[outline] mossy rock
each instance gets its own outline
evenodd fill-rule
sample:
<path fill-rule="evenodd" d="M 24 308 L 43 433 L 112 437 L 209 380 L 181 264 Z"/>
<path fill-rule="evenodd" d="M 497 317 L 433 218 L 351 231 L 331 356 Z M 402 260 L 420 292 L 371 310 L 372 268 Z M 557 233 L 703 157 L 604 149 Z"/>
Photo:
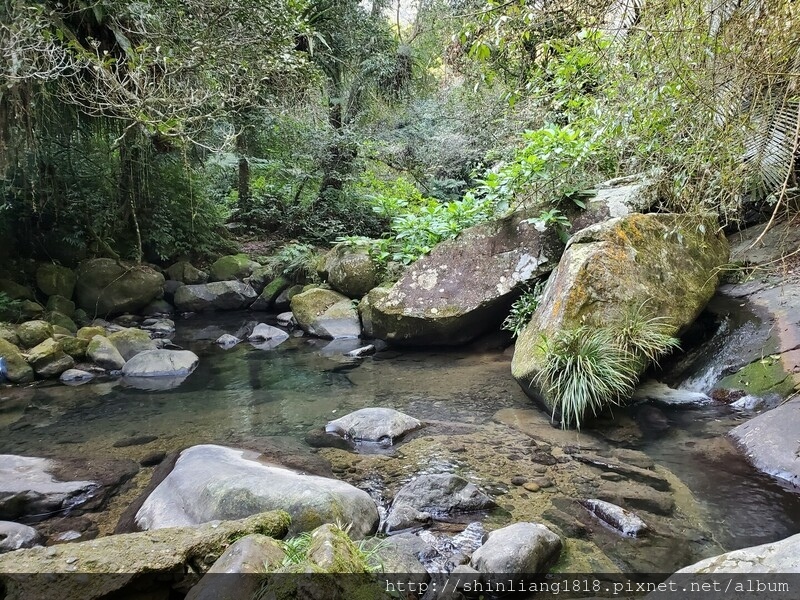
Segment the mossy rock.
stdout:
<path fill-rule="evenodd" d="M 33 348 L 29 350 L 27 360 L 33 369 L 37 376 L 44 378 L 51 378 L 56 377 L 65 371 L 74 367 L 74 361 L 72 357 L 64 353 L 59 343 L 52 338 L 48 338 Z"/>
<path fill-rule="evenodd" d="M 22 347 L 27 348 L 31 348 L 43 342 L 44 340 L 53 336 L 53 329 L 51 324 L 42 320 L 26 321 L 17 327 L 17 333 Z"/>
<path fill-rule="evenodd" d="M 139 329 L 130 328 L 112 333 L 107 338 L 119 352 L 126 362 L 138 354 L 146 351 L 159 349 L 157 345 L 151 338 L 148 332 Z"/>
<path fill-rule="evenodd" d="M 309 334 L 325 338 L 335 338 L 358 337 L 362 331 L 358 313 L 351 300 L 345 296 L 334 291 L 321 288 L 313 288 L 293 297 L 290 304 L 293 315 L 299 326 Z"/>
<path fill-rule="evenodd" d="M 13 383 L 26 383 L 34 380 L 34 372 L 31 366 L 27 362 L 18 347 L 4 339 L 0 339 L 0 357 L 5 358 L 6 368 L 6 377 Z"/>
<path fill-rule="evenodd" d="M 107 337 L 96 335 L 89 341 L 86 352 L 88 357 L 99 366 L 108 370 L 121 370 L 126 362 L 120 353 Z"/>
<path fill-rule="evenodd" d="M 351 298 L 359 299 L 378 284 L 381 274 L 380 266 L 373 260 L 365 249 L 359 249 L 340 243 L 325 255 L 323 271 L 326 275 L 327 280 L 333 289 Z"/>
<path fill-rule="evenodd" d="M 274 309 L 279 312 L 289 310 L 291 301 L 293 297 L 303 292 L 304 290 L 304 286 L 297 284 L 289 287 L 280 293 L 274 302 Z"/>
<path fill-rule="evenodd" d="M 0 323 L 0 340 L 4 340 L 14 345 L 19 345 L 20 343 L 19 338 L 16 333 L 16 329 L 9 324 L 4 323 Z"/>
<path fill-rule="evenodd" d="M 76 275 L 71 269 L 53 264 L 43 264 L 36 270 L 36 280 L 38 288 L 47 296 L 60 296 L 67 299 L 72 298 L 76 282 Z"/>
<path fill-rule="evenodd" d="M 26 300 L 35 301 L 35 296 L 33 290 L 25 286 L 8 279 L 0 279 L 0 293 L 2 293 L 12 300 Z"/>
<path fill-rule="evenodd" d="M 76 290 L 77 304 L 91 315 L 104 316 L 113 316 L 129 313 L 135 313 L 157 298 L 163 296 L 164 276 L 150 266 L 140 265 L 109 259 L 101 258 L 85 261 L 77 268 L 77 281 Z"/>
<path fill-rule="evenodd" d="M 252 260 L 245 254 L 237 254 L 222 257 L 212 264 L 209 271 L 209 281 L 214 282 L 220 281 L 243 280 L 252 274 L 254 269 L 257 269 L 260 265 Z"/>
<path fill-rule="evenodd" d="M 58 340 L 61 347 L 64 352 L 76 360 L 82 360 L 86 357 L 86 353 L 90 339 L 86 339 L 77 337 L 65 337 Z"/>
<path fill-rule="evenodd" d="M 19 312 L 23 318 L 30 319 L 36 319 L 42 316 L 44 312 L 44 308 L 37 302 L 29 300 L 22 300 L 19 307 Z"/>
<path fill-rule="evenodd" d="M 716 218 L 669 214 L 634 214 L 582 229 L 572 237 L 556 270 L 549 279 L 541 301 L 530 322 L 518 338 L 512 362 L 512 374 L 527 393 L 544 404 L 549 413 L 555 409 L 554 400 L 534 384 L 535 378 L 544 366 L 544 355 L 541 349 L 542 340 L 582 327 L 603 328 L 622 321 L 627 314 L 641 310 L 649 316 L 661 318 L 671 334 L 677 336 L 694 321 L 715 292 L 721 276 L 720 267 L 728 262 L 729 250 L 727 240 L 718 230 Z M 641 360 L 639 374 L 648 365 Z"/>
<path fill-rule="evenodd" d="M 785 370 L 779 356 L 771 356 L 751 363 L 743 367 L 737 372 L 724 378 L 717 383 L 715 387 L 719 389 L 728 389 L 741 390 L 752 396 L 764 397 L 770 394 L 776 394 L 784 399 L 795 392 L 795 383 L 792 375 Z"/>
<path fill-rule="evenodd" d="M 98 326 L 85 326 L 80 328 L 77 332 L 76 336 L 81 339 L 90 340 L 95 336 L 106 336 L 106 331 L 104 327 Z"/>
<path fill-rule="evenodd" d="M 76 308 L 74 302 L 60 295 L 54 295 L 49 297 L 45 308 L 49 311 L 55 311 L 65 315 L 70 318 L 73 318 Z"/>
<path fill-rule="evenodd" d="M 195 267 L 188 261 L 179 261 L 167 268 L 166 272 L 170 280 L 178 281 L 189 285 L 207 283 L 209 276 L 205 271 L 200 270 Z"/>
<path fill-rule="evenodd" d="M 58 326 L 63 328 L 71 334 L 77 334 L 78 328 L 74 321 L 68 316 L 57 311 L 50 311 L 46 316 L 47 321 L 54 326 Z"/>
<path fill-rule="evenodd" d="M 273 280 L 263 288 L 258 298 L 253 303 L 250 308 L 253 310 L 268 310 L 277 298 L 291 283 L 287 278 L 281 276 Z"/>

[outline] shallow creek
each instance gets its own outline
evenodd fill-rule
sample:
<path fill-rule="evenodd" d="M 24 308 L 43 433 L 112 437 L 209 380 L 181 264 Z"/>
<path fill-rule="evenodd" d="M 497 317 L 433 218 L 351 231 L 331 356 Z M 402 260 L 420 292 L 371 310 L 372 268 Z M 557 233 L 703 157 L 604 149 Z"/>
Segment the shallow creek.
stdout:
<path fill-rule="evenodd" d="M 235 333 L 253 315 L 229 314 L 178 321 L 174 342 L 200 355 L 200 367 L 174 390 L 150 391 L 131 388 L 121 381 L 99 381 L 76 387 L 53 385 L 0 389 L 0 453 L 42 456 L 140 460 L 156 452 L 172 452 L 198 443 L 217 443 L 260 450 L 289 466 L 336 476 L 368 490 L 379 502 L 391 497 L 403 482 L 419 472 L 458 472 L 496 496 L 500 509 L 480 517 L 487 529 L 522 520 L 542 521 L 557 529 L 568 542 L 558 570 L 578 572 L 610 572 L 621 570 L 669 572 L 719 552 L 777 540 L 800 531 L 800 496 L 753 470 L 724 436 L 743 417 L 725 406 L 677 410 L 645 405 L 615 411 L 614 419 L 602 419 L 582 434 L 550 427 L 549 419 L 521 391 L 510 375 L 509 351 L 387 351 L 353 364 L 341 354 L 355 346 L 353 341 L 331 343 L 305 337 L 291 338 L 275 349 L 259 349 L 245 343 L 226 351 L 212 344 L 221 333 Z M 354 453 L 336 449 L 311 449 L 303 440 L 308 431 L 353 410 L 373 406 L 390 406 L 428 423 L 389 453 Z M 614 501 L 635 511 L 650 525 L 651 533 L 643 539 L 624 538 L 598 523 L 576 500 L 595 497 Z M 148 483 L 153 468 L 143 468 L 126 491 L 113 499 L 102 514 L 91 516 L 102 535 L 112 532 L 118 516 Z M 624 473 L 611 472 L 576 457 L 607 457 L 652 471 L 669 484 L 658 489 Z M 436 527 L 451 534 L 461 530 L 474 516 Z M 147 443 L 116 448 L 120 439 L 154 435 Z"/>

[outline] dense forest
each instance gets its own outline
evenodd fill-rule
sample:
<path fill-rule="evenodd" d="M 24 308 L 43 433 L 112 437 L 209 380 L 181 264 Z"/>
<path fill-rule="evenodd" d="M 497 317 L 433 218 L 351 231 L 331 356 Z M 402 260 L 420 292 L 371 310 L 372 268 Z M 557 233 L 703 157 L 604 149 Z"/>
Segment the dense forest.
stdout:
<path fill-rule="evenodd" d="M 551 228 L 564 227 L 569 206 L 579 205 L 598 181 L 645 172 L 658 179 L 663 209 L 714 212 L 728 230 L 790 206 L 796 194 L 798 30 L 795 4 L 785 1 L 713 2 L 602 0 L 591 2 L 424 2 L 396 5 L 350 1 L 212 2 L 6 2 L 0 32 L 3 58 L 0 95 L 0 220 L 7 254 L 51 258 L 69 265 L 89 255 L 166 263 L 185 257 L 201 261 L 251 239 L 269 243 L 265 255 L 292 241 L 291 256 L 340 240 L 368 246 L 383 261 L 408 263 L 469 225 L 523 205 Z"/>

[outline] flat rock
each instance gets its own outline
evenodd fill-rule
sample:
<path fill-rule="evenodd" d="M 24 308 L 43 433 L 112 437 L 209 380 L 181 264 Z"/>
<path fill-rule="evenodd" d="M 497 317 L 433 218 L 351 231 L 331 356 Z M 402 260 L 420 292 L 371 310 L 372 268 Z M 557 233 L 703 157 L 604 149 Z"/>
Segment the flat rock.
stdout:
<path fill-rule="evenodd" d="M 360 409 L 328 423 L 325 431 L 358 441 L 379 442 L 387 440 L 390 445 L 407 433 L 422 427 L 422 422 L 408 415 L 390 408 L 377 408 Z"/>
<path fill-rule="evenodd" d="M 122 372 L 127 377 L 184 377 L 192 373 L 199 362 L 197 355 L 190 351 L 182 350 L 178 351 L 161 349 L 145 351 L 136 355 L 124 365 Z"/>
<path fill-rule="evenodd" d="M 779 541 L 733 551 L 703 560 L 677 571 L 677 573 L 722 573 L 741 574 L 774 573 L 786 574 L 800 572 L 800 534 Z"/>
<path fill-rule="evenodd" d="M 361 538 L 375 530 L 379 520 L 377 507 L 368 494 L 342 481 L 304 474 L 263 462 L 257 453 L 212 445 L 199 445 L 183 451 L 173 470 L 153 491 L 136 514 L 136 524 L 143 529 L 158 529 L 166 527 L 192 525 L 220 519 L 233 519 L 268 510 L 286 510 L 292 517 L 291 534 L 312 530 L 323 523 L 340 521 L 353 524 L 350 533 L 354 538 Z"/>
<path fill-rule="evenodd" d="M 275 343 L 280 343 L 289 338 L 289 334 L 285 331 L 279 328 L 264 323 L 260 323 L 255 326 L 252 332 L 248 337 L 248 340 L 255 342 L 262 342 L 271 341 Z"/>

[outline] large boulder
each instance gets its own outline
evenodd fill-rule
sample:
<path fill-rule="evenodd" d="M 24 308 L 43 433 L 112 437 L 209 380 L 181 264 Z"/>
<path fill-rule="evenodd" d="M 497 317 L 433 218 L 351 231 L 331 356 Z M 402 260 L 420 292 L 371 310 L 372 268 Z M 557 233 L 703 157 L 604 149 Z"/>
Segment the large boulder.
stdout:
<path fill-rule="evenodd" d="M 49 338 L 28 351 L 28 362 L 39 377 L 46 378 L 56 377 L 65 371 L 74 367 L 74 359 L 63 351 L 58 341 Z"/>
<path fill-rule="evenodd" d="M 394 409 L 377 407 L 360 409 L 328 423 L 325 432 L 339 435 L 346 438 L 358 441 L 379 442 L 386 440 L 391 445 L 395 439 L 401 438 L 404 434 L 422 427 L 422 423 L 418 420 Z"/>
<path fill-rule="evenodd" d="M 166 272 L 170 280 L 192 285 L 206 283 L 209 277 L 207 273 L 196 268 L 189 261 L 179 261 L 167 268 Z"/>
<path fill-rule="evenodd" d="M 26 598 L 52 598 L 92 600 L 102 598 L 165 598 L 178 587 L 191 585 L 196 579 L 198 569 L 202 572 L 228 549 L 233 541 L 251 534 L 261 534 L 279 538 L 286 534 L 289 518 L 285 513 L 270 512 L 235 521 L 216 522 L 196 527 L 173 528 L 108 536 L 89 541 L 23 550 L 0 556 L 0 586 L 7 600 L 22 600 Z"/>
<path fill-rule="evenodd" d="M 132 328 L 127 328 L 110 334 L 107 338 L 119 352 L 123 359 L 127 361 L 140 353 L 159 349 L 154 340 L 150 337 L 149 333 L 140 329 Z"/>
<path fill-rule="evenodd" d="M 327 253 L 323 260 L 323 273 L 332 288 L 351 298 L 361 298 L 379 283 L 381 273 L 379 265 L 372 259 L 366 249 L 352 247 L 345 244 L 339 244 Z"/>
<path fill-rule="evenodd" d="M 239 281 L 218 281 L 213 283 L 194 285 L 185 285 L 178 288 L 175 293 L 174 302 L 177 309 L 181 311 L 236 310 L 248 307 L 256 297 L 255 291 L 248 285 Z"/>
<path fill-rule="evenodd" d="M 111 316 L 127 313 L 135 313 L 163 294 L 164 278 L 162 274 L 150 267 L 104 258 L 82 261 L 77 270 L 77 279 L 76 294 L 78 305 L 92 315 Z"/>
<path fill-rule="evenodd" d="M 779 573 L 778 574 L 800 573 L 800 533 L 786 539 L 753 547 L 740 549 L 702 560 L 676 572 L 679 574 L 701 574 L 705 573 L 746 574 Z"/>
<path fill-rule="evenodd" d="M 5 377 L 13 383 L 26 383 L 34 380 L 34 372 L 31 366 L 27 362 L 18 348 L 13 344 L 3 339 L 0 339 L 0 358 L 4 359 L 5 363 Z"/>
<path fill-rule="evenodd" d="M 35 294 L 30 288 L 17 283 L 8 279 L 0 278 L 0 293 L 5 294 L 10 300 L 22 300 L 35 301 Z"/>
<path fill-rule="evenodd" d="M 440 243 L 429 254 L 411 265 L 390 289 L 370 294 L 369 300 L 360 307 L 366 334 L 400 345 L 457 345 L 465 343 L 500 325 L 521 285 L 541 277 L 554 269 L 563 251 L 563 245 L 553 227 L 546 228 L 536 221 L 536 214 L 517 212 L 510 216 L 466 229 L 455 239 Z M 591 224 L 645 209 L 653 203 L 652 185 L 646 182 L 629 179 L 607 182 L 598 187 L 598 196 L 588 202 L 586 210 L 570 216 L 573 222 L 572 232 Z"/>
<path fill-rule="evenodd" d="M 46 306 L 47 311 L 54 312 L 52 311 L 58 312 L 70 318 L 74 317 L 75 309 L 75 303 L 65 297 L 58 295 L 53 295 L 48 298 Z"/>
<path fill-rule="evenodd" d="M 135 354 L 122 368 L 123 374 L 127 377 L 182 377 L 191 374 L 199 362 L 198 356 L 189 350 L 177 350 L 155 349 Z"/>
<path fill-rule="evenodd" d="M 352 524 L 350 532 L 354 538 L 361 538 L 375 531 L 379 519 L 376 505 L 367 493 L 342 481 L 304 474 L 263 462 L 257 453 L 212 445 L 198 445 L 183 451 L 173 470 L 156 488 L 145 501 L 136 515 L 136 524 L 143 529 L 154 529 L 203 523 L 214 520 L 235 519 L 266 510 L 286 510 L 292 517 L 291 532 L 295 534 L 313 529 L 324 523 L 342 522 Z"/>
<path fill-rule="evenodd" d="M 800 486 L 800 457 L 798 457 L 798 430 L 797 425 L 800 421 L 800 399 L 796 398 L 755 417 L 733 429 L 729 434 L 742 449 L 751 463 L 758 469 L 776 478 L 796 486 Z"/>
<path fill-rule="evenodd" d="M 525 522 L 515 524 L 490 532 L 485 542 L 471 557 L 470 565 L 479 572 L 486 574 L 518 575 L 522 576 L 545 572 L 558 558 L 562 547 L 561 538 L 543 525 Z"/>
<path fill-rule="evenodd" d="M 53 337 L 53 328 L 51 324 L 42 320 L 36 320 L 23 323 L 17 327 L 17 335 L 20 341 L 21 347 L 30 348 L 37 345 L 47 339 Z"/>
<path fill-rule="evenodd" d="M 57 295 L 71 300 L 76 282 L 76 275 L 71 269 L 54 264 L 43 264 L 36 270 L 36 280 L 38 288 L 47 296 L 52 296 Z"/>
<path fill-rule="evenodd" d="M 209 270 L 209 280 L 213 282 L 236 280 L 242 280 L 251 275 L 252 272 L 261 265 L 253 261 L 245 254 L 237 254 L 222 257 L 213 263 Z"/>
<path fill-rule="evenodd" d="M 542 340 L 584 326 L 599 328 L 622 322 L 626 315 L 644 309 L 650 316 L 662 318 L 666 329 L 676 336 L 694 321 L 716 290 L 721 274 L 720 267 L 728 261 L 728 243 L 719 232 L 715 217 L 691 218 L 673 214 L 634 214 L 588 227 L 572 236 L 557 269 L 550 277 L 541 301 L 530 322 L 518 338 L 512 362 L 512 374 L 528 394 L 540 400 L 551 413 L 556 407 L 553 399 L 547 397 L 536 387 L 534 379 L 543 367 Z"/>
<path fill-rule="evenodd" d="M 291 310 L 298 325 L 309 334 L 329 339 L 358 337 L 361 332 L 361 327 L 358 313 L 353 305 L 352 300 L 334 291 L 322 288 L 313 288 L 292 297 L 291 302 Z"/>
<path fill-rule="evenodd" d="M 88 343 L 86 351 L 87 356 L 95 363 L 104 369 L 113 370 L 121 370 L 125 363 L 125 360 L 113 344 L 105 337 L 101 335 L 95 335 Z"/>

